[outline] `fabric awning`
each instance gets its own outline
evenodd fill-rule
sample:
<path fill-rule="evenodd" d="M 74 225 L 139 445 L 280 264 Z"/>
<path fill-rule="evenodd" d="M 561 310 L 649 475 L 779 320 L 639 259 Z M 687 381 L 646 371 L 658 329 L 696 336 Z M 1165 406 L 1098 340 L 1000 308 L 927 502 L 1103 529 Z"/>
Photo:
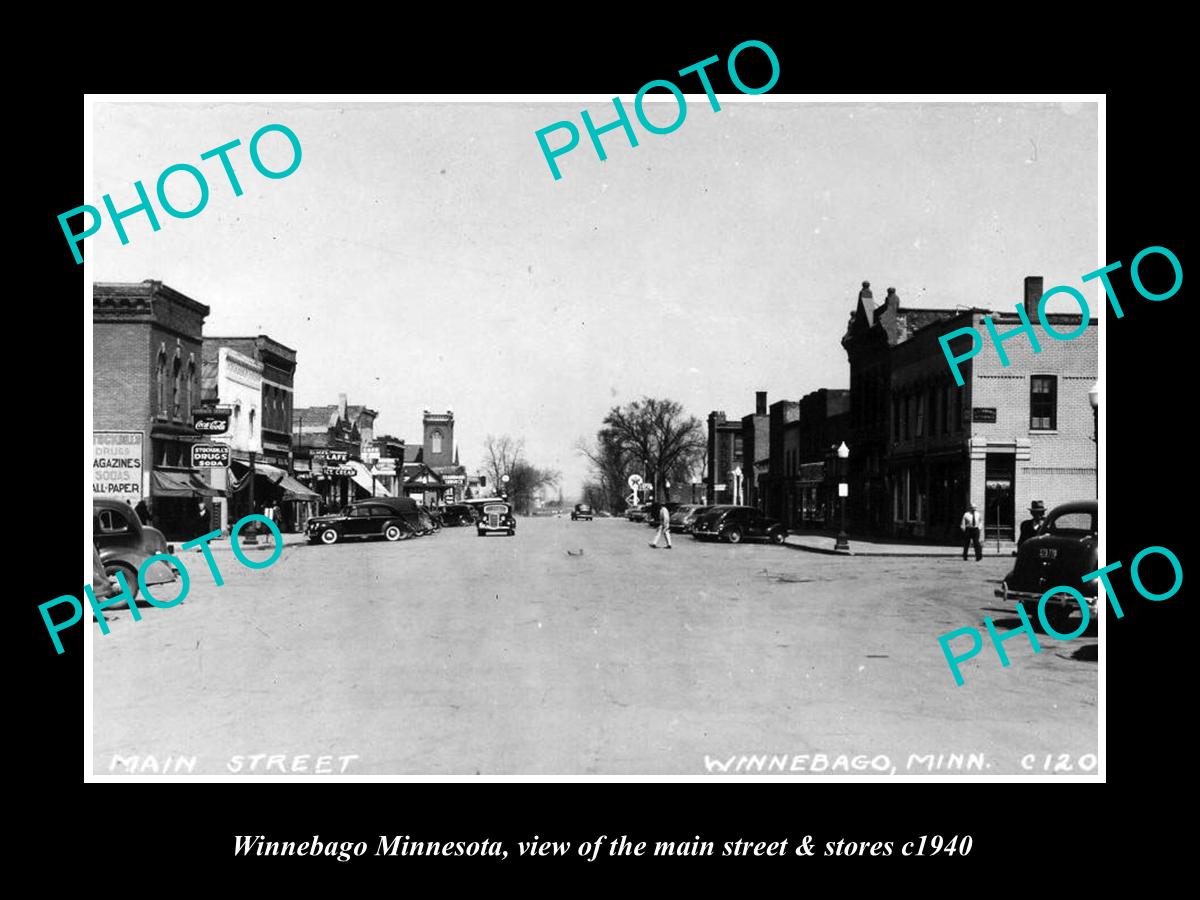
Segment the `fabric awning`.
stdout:
<path fill-rule="evenodd" d="M 208 485 L 192 472 L 182 471 L 173 471 L 156 468 L 151 472 L 151 495 L 159 497 L 209 497 L 222 496 L 222 492 Z"/>
<path fill-rule="evenodd" d="M 307 487 L 286 473 L 278 485 L 284 492 L 282 499 L 286 501 L 291 500 L 320 500 L 320 495 Z"/>
<path fill-rule="evenodd" d="M 263 477 L 273 484 L 279 484 L 288 475 L 284 469 L 268 464 L 260 462 L 256 462 L 254 469 L 256 477 Z M 242 460 L 234 459 L 232 463 L 242 469 L 248 471 L 250 467 L 248 462 Z"/>

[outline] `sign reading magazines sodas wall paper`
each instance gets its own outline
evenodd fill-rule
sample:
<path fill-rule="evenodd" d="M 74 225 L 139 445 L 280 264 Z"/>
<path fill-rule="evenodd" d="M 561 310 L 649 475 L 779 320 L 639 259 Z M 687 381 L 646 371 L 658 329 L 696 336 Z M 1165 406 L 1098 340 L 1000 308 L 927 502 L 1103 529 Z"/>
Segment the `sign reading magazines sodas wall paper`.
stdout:
<path fill-rule="evenodd" d="M 135 505 L 142 499 L 142 488 L 143 432 L 93 431 L 93 494 L 126 500 Z"/>

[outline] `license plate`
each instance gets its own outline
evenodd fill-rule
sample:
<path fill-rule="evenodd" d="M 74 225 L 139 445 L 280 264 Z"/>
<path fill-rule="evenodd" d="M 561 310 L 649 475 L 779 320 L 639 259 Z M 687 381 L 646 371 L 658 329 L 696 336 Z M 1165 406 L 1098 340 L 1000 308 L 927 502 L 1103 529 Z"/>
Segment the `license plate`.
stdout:
<path fill-rule="evenodd" d="M 1057 557 L 1058 550 L 1055 548 L 1041 548 L 1039 551 L 1039 558 L 1053 559 Z"/>

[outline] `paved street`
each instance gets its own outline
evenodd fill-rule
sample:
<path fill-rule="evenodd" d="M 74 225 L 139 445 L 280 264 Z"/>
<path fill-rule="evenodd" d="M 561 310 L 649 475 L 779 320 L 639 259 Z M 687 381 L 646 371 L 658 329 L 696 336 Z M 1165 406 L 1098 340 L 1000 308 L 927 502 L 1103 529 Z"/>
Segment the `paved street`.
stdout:
<path fill-rule="evenodd" d="M 983 774 L 1022 773 L 1021 758 L 1033 753 L 1038 774 L 1066 758 L 1074 765 L 1096 752 L 1097 680 L 1095 625 L 1085 638 L 1060 643 L 1041 633 L 1043 651 L 1035 656 L 1023 634 L 1005 644 L 1013 664 L 1003 669 L 990 645 L 964 668 L 965 686 L 956 687 L 936 636 L 993 615 L 1000 625 L 1014 621 L 991 593 L 1013 560 L 846 558 L 769 545 L 716 545 L 677 535 L 673 551 L 648 549 L 653 530 L 615 518 L 576 523 L 565 518 L 520 519 L 517 536 L 480 538 L 468 527 L 408 541 L 289 546 L 275 566 L 258 572 L 239 565 L 227 548 L 215 554 L 226 584 L 216 588 L 199 554 L 187 554 L 192 594 L 176 609 L 146 608 L 136 624 L 125 610 L 111 611 L 110 635 L 94 630 L 94 761 L 96 774 L 125 771 L 129 760 L 195 758 L 195 773 L 250 772 L 265 773 L 333 757 L 328 769 L 354 774 L 705 774 L 706 761 L 756 754 L 798 756 L 885 755 L 900 775 L 966 770 L 961 761 L 937 760 L 938 754 L 983 754 Z"/>

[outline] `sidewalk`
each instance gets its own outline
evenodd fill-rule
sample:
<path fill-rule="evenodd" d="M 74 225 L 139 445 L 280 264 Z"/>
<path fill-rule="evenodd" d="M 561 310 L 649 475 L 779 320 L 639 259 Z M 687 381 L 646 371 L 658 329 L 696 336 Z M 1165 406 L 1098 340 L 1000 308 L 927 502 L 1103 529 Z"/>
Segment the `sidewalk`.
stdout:
<path fill-rule="evenodd" d="M 246 541 L 244 535 L 240 542 L 242 551 L 248 553 L 267 551 L 272 553 L 275 543 L 273 537 L 269 535 L 261 536 L 258 543 L 250 543 Z M 209 542 L 208 546 L 214 551 L 232 552 L 232 546 L 228 534 Z M 284 547 L 307 543 L 307 536 L 303 533 L 283 533 L 283 543 Z M 202 553 L 201 547 L 197 546 L 181 552 Z M 178 553 L 184 541 L 174 541 L 173 543 Z"/>
<path fill-rule="evenodd" d="M 826 533 L 803 533 L 789 535 L 785 540 L 784 545 L 796 550 L 845 556 L 930 557 L 962 557 L 962 546 L 896 542 L 870 541 L 854 537 L 849 538 L 850 551 L 835 550 L 836 536 Z M 1002 540 L 997 551 L 997 543 L 993 540 L 983 545 L 984 557 L 1011 557 L 1016 543 Z"/>

